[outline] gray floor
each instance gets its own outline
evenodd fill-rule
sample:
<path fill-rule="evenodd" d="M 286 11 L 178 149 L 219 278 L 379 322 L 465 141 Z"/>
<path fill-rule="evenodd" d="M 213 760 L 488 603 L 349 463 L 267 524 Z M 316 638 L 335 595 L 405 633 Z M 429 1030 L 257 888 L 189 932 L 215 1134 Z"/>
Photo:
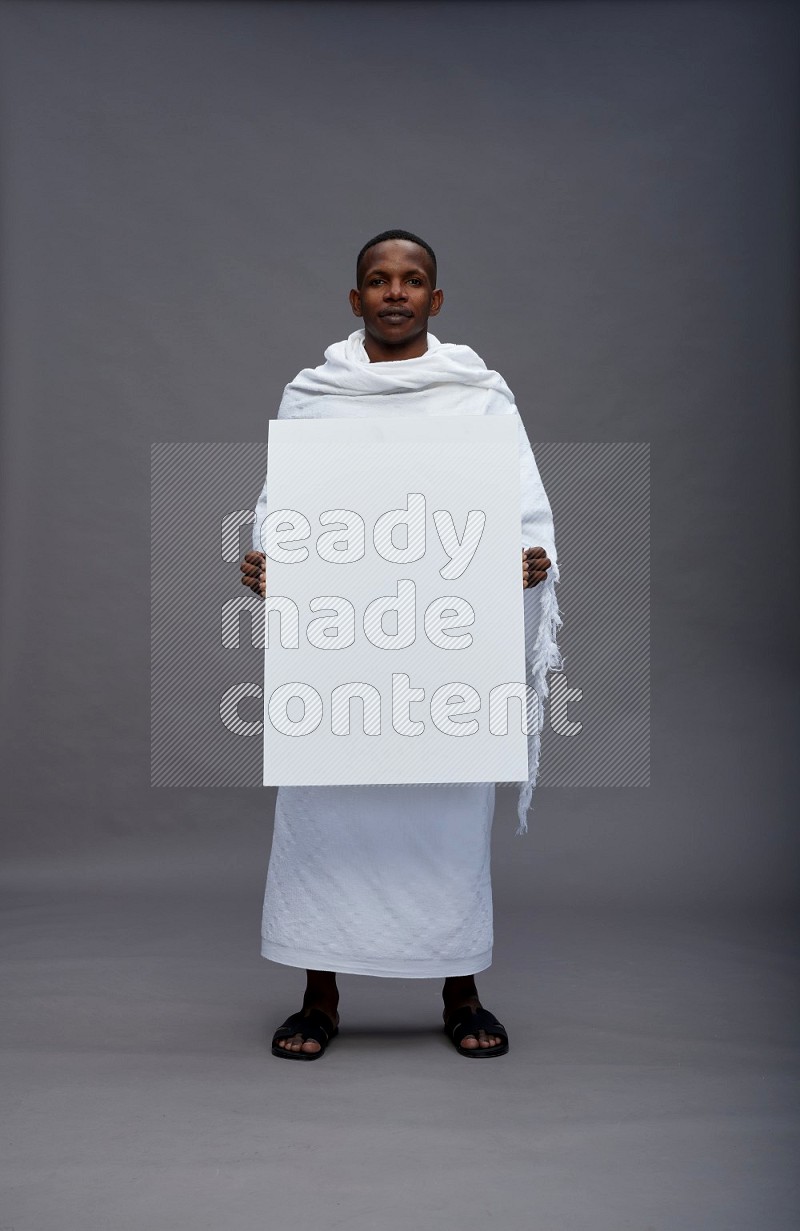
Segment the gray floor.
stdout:
<path fill-rule="evenodd" d="M 796 1027 L 792 1012 L 797 973 L 788 922 L 775 917 L 620 914 L 532 907 L 517 914 L 497 908 L 495 963 L 478 981 L 483 1000 L 509 1027 L 510 1054 L 482 1065 L 460 1059 L 440 1031 L 439 982 L 340 976 L 342 1033 L 319 1062 L 304 1065 L 271 1058 L 268 1034 L 299 1002 L 301 974 L 261 959 L 257 941 L 262 869 L 186 878 L 173 863 L 132 867 L 97 864 L 65 885 L 64 871 L 18 867 L 4 895 L 4 1193 L 0 1221 L 2 1231 L 250 1231 L 261 1225 L 303 1231 L 314 1228 L 568 1231 L 787 1230 L 796 1226 Z"/>

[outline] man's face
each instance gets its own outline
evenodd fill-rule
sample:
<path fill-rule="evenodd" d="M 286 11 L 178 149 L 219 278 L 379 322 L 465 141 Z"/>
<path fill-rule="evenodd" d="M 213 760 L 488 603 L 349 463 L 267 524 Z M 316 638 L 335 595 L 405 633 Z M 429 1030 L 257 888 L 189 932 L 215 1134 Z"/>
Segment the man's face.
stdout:
<path fill-rule="evenodd" d="M 428 316 L 438 314 L 444 294 L 434 287 L 432 265 L 426 250 L 409 240 L 392 239 L 369 248 L 362 259 L 361 283 L 358 289 L 350 290 L 350 301 L 355 315 L 363 318 L 365 331 L 384 346 L 403 346 L 427 331 Z"/>

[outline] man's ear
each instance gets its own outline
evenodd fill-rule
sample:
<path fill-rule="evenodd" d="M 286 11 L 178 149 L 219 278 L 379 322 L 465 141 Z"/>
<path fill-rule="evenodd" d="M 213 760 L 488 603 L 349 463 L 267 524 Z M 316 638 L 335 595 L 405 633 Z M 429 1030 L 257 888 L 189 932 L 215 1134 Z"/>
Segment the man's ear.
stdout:
<path fill-rule="evenodd" d="M 438 315 L 444 299 L 444 294 L 441 289 L 437 289 L 432 293 L 431 300 L 431 306 L 429 310 L 429 315 Z"/>
<path fill-rule="evenodd" d="M 359 291 L 355 289 L 351 289 L 349 293 L 349 299 L 353 313 L 358 317 L 362 316 Z"/>

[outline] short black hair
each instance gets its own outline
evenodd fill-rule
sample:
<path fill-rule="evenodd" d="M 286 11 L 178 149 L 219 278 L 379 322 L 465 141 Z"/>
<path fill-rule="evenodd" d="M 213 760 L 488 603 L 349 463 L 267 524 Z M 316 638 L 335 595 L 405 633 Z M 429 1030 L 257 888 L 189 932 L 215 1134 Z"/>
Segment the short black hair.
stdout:
<path fill-rule="evenodd" d="M 371 239 L 364 245 L 358 255 L 356 265 L 356 285 L 360 287 L 360 275 L 362 259 L 367 251 L 372 247 L 384 241 L 392 239 L 400 239 L 412 242 L 422 247 L 428 254 L 431 260 L 433 268 L 433 283 L 435 288 L 437 279 L 437 262 L 435 254 L 431 247 L 425 240 L 414 234 L 405 230 L 393 229 L 382 232 Z"/>

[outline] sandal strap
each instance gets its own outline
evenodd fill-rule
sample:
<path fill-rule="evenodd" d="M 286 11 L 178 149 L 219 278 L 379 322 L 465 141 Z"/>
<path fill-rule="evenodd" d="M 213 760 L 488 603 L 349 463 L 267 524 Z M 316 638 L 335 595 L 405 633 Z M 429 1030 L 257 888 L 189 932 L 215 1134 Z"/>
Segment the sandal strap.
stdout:
<path fill-rule="evenodd" d="M 291 1037 L 296 1034 L 302 1034 L 305 1041 L 311 1040 L 319 1043 L 323 1048 L 337 1031 L 336 1025 L 325 1013 L 318 1009 L 312 1008 L 307 1015 L 300 1011 L 290 1015 L 286 1020 L 275 1032 L 273 1038 L 273 1045 L 281 1039 Z"/>
<path fill-rule="evenodd" d="M 468 1006 L 463 1006 L 451 1014 L 446 1023 L 446 1029 L 453 1041 L 459 1045 L 464 1036 L 476 1035 L 481 1028 L 488 1034 L 495 1035 L 508 1042 L 508 1033 L 493 1013 L 482 1007 L 474 1011 Z"/>

